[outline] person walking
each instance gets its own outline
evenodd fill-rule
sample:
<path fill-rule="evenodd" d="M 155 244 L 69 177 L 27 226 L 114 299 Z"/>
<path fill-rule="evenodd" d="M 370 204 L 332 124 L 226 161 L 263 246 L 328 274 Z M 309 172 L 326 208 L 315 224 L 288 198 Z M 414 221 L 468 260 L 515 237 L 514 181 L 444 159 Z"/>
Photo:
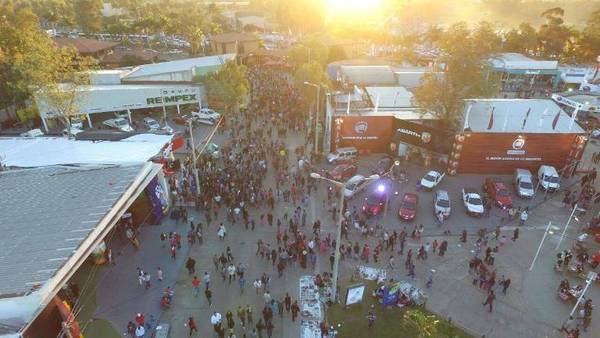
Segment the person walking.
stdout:
<path fill-rule="evenodd" d="M 198 331 L 196 323 L 194 319 L 190 316 L 187 323 L 189 330 L 189 337 L 191 337 L 195 331 L 197 333 Z"/>
<path fill-rule="evenodd" d="M 297 302 L 298 301 L 294 301 L 292 305 L 291 304 L 292 320 L 294 323 L 297 316 L 300 310 L 299 306 Z"/>
<path fill-rule="evenodd" d="M 512 240 L 515 241 L 519 238 L 519 228 L 515 228 L 515 231 L 514 229 Z"/>
<path fill-rule="evenodd" d="M 204 293 L 205 293 L 205 296 L 209 304 L 209 306 L 212 306 L 212 292 L 211 290 L 207 288 Z"/>
<path fill-rule="evenodd" d="M 482 304 L 483 306 L 488 305 L 489 307 L 489 311 L 491 314 L 493 306 L 493 302 L 495 299 L 496 298 L 494 293 L 493 290 L 490 290 L 487 296 L 486 301 Z"/>
<path fill-rule="evenodd" d="M 163 271 L 159 266 L 157 269 L 156 275 L 157 273 L 157 280 L 160 282 L 162 282 L 163 278 Z"/>
<path fill-rule="evenodd" d="M 226 313 L 227 326 L 230 330 L 234 328 L 235 327 L 235 323 L 233 318 L 233 314 L 231 310 L 228 310 Z"/>
<path fill-rule="evenodd" d="M 366 317 L 368 321 L 368 327 L 371 328 L 373 327 L 376 319 L 376 316 L 371 312 L 370 311 Z"/>
<path fill-rule="evenodd" d="M 240 305 L 237 309 L 237 315 L 239 319 L 243 330 L 245 331 L 246 323 L 246 313 L 244 308 Z"/>
<path fill-rule="evenodd" d="M 188 275 L 190 276 L 194 274 L 195 272 L 195 266 L 196 262 L 192 257 L 188 257 L 188 258 L 185 265 L 188 271 Z"/>
<path fill-rule="evenodd" d="M 285 310 L 288 312 L 290 312 L 291 306 L 291 298 L 287 292 L 284 298 Z"/>
<path fill-rule="evenodd" d="M 511 279 L 509 278 L 507 278 L 503 281 L 502 286 L 502 291 L 503 295 L 506 295 L 506 293 L 511 283 Z"/>
<path fill-rule="evenodd" d="M 196 276 L 194 276 L 191 283 L 192 283 L 194 294 L 195 298 L 196 297 L 199 295 L 200 289 L 200 279 Z"/>
<path fill-rule="evenodd" d="M 207 290 L 209 289 L 210 281 L 210 275 L 209 273 L 205 271 L 203 277 L 203 282 L 205 286 L 205 290 Z"/>

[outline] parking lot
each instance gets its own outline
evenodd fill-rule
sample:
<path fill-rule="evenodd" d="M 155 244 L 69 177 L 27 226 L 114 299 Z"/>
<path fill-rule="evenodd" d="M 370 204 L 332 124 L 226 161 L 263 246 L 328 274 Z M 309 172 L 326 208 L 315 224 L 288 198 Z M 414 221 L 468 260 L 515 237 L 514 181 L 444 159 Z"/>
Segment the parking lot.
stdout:
<path fill-rule="evenodd" d="M 470 233 L 482 228 L 493 230 L 497 225 L 508 225 L 508 212 L 494 205 L 489 215 L 478 217 L 468 216 L 462 200 L 462 188 L 474 188 L 483 196 L 482 184 L 489 175 L 461 174 L 454 176 L 446 175 L 438 185 L 430 192 L 423 189 L 417 190 L 417 184 L 429 170 L 444 171 L 436 168 L 427 169 L 413 163 L 401 163 L 400 167 L 407 173 L 408 182 L 403 183 L 398 180 L 384 178 L 372 182 L 364 189 L 347 201 L 351 211 L 355 207 L 360 211 L 367 196 L 382 184 L 389 193 L 389 209 L 381 215 L 370 217 L 371 225 L 385 225 L 386 229 L 398 230 L 406 226 L 410 231 L 415 225 L 423 224 L 426 230 L 424 235 L 439 235 L 448 230 L 454 235 L 459 235 L 465 228 Z M 493 175 L 508 186 L 514 207 L 533 209 L 551 195 L 540 188 L 533 199 L 523 199 L 518 197 L 512 183 L 513 175 Z M 433 204 L 434 192 L 438 190 L 446 190 L 449 194 L 451 205 L 451 214 L 441 227 L 437 224 Z M 400 205 L 402 197 L 405 193 L 415 193 L 418 197 L 417 213 L 414 221 L 408 222 L 401 220 L 398 215 Z M 357 173 L 364 176 L 370 176 L 377 161 L 384 156 L 380 154 L 359 156 L 357 164 L 358 168 Z M 323 161 L 315 165 L 318 170 L 329 170 L 336 167 Z M 561 188 L 567 187 L 574 183 L 574 179 L 562 179 Z M 536 179 L 533 186 L 537 184 Z"/>

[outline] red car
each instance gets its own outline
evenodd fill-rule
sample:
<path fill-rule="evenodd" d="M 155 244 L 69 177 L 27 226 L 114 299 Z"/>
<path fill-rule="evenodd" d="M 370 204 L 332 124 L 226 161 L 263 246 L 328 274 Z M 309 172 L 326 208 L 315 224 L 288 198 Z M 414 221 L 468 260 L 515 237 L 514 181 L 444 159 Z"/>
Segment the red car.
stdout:
<path fill-rule="evenodd" d="M 327 176 L 332 179 L 338 181 L 344 181 L 350 178 L 355 175 L 357 171 L 357 167 L 353 165 L 349 164 L 342 164 L 335 167 L 327 173 Z"/>
<path fill-rule="evenodd" d="M 413 193 L 405 193 L 400 204 L 399 212 L 399 216 L 401 220 L 408 221 L 413 221 L 416 217 L 418 200 L 418 196 Z"/>
<path fill-rule="evenodd" d="M 512 204 L 512 199 L 509 191 L 505 183 L 495 178 L 486 178 L 484 185 L 484 190 L 495 202 L 497 206 L 503 209 L 509 208 Z"/>
<path fill-rule="evenodd" d="M 385 193 L 373 192 L 366 198 L 362 208 L 363 213 L 364 213 L 368 216 L 374 216 L 379 214 L 385 209 L 386 197 Z"/>

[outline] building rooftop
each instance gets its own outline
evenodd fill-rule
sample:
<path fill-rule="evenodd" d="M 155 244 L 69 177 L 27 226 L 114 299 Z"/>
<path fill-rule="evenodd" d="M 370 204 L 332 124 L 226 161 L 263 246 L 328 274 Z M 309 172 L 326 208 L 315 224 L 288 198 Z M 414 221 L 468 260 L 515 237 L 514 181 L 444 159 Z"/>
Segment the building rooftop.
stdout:
<path fill-rule="evenodd" d="M 498 69 L 513 70 L 558 70 L 558 61 L 548 60 L 536 60 L 519 53 L 500 53 L 489 59 L 492 64 L 494 68 Z"/>
<path fill-rule="evenodd" d="M 377 105 L 378 101 L 378 108 L 410 108 L 414 107 L 413 101 L 414 95 L 404 87 L 399 86 L 395 87 L 364 87 L 373 105 Z"/>
<path fill-rule="evenodd" d="M 139 173 L 144 164 L 137 165 L 86 169 L 55 167 L 0 172 L 0 185 L 3 189 L 0 199 L 0 228 L 2 232 L 0 239 L 0 298 L 26 294 L 40 287 L 62 267 L 121 196 Z"/>
<path fill-rule="evenodd" d="M 551 100 L 543 99 L 473 99 L 471 100 L 466 100 L 465 109 L 465 114 L 462 118 L 467 120 L 464 126 L 469 127 L 473 132 L 508 133 L 584 133 L 584 130 L 575 122 L 571 125 L 571 117 L 562 110 L 556 103 Z M 553 129 L 553 123 L 558 113 L 558 119 Z M 493 119 L 491 117 L 493 110 Z"/>
<path fill-rule="evenodd" d="M 394 72 L 390 66 L 341 66 L 340 69 L 341 76 L 344 82 L 360 85 L 369 85 L 373 86 L 382 85 L 396 85 L 397 81 Z"/>
<path fill-rule="evenodd" d="M 26 168 L 57 165 L 95 164 L 93 165 L 112 164 L 119 165 L 144 163 L 160 153 L 164 146 L 170 142 L 173 136 L 171 135 L 138 134 L 119 141 L 105 141 L 101 142 L 87 141 L 82 141 L 60 137 L 8 138 L 10 137 L 0 138 L 0 155 L 2 159 L 2 164 L 11 167 L 17 167 Z"/>
<path fill-rule="evenodd" d="M 178 72 L 189 71 L 197 67 L 209 67 L 222 65 L 228 61 L 235 59 L 236 54 L 224 54 L 222 55 L 218 55 L 178 60 L 166 62 L 157 63 L 142 65 L 135 67 L 128 73 L 124 76 L 124 80 L 133 79 L 140 77 L 159 74 Z"/>
<path fill-rule="evenodd" d="M 53 40 L 60 48 L 70 46 L 75 48 L 79 53 L 84 55 L 89 54 L 94 54 L 106 50 L 111 49 L 119 44 L 118 42 L 100 41 L 98 40 L 85 38 L 81 37 L 77 38 L 59 37 L 54 37 Z"/>

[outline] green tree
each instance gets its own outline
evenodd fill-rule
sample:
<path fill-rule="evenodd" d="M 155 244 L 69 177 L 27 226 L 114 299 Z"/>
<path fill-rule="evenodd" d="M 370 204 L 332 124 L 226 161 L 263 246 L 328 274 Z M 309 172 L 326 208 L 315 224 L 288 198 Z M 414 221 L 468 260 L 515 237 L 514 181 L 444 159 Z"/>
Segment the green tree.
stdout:
<path fill-rule="evenodd" d="M 464 23 L 459 23 L 450 27 L 443 35 L 437 44 L 442 52 L 438 62 L 446 66 L 446 70 L 443 74 L 433 73 L 427 74 L 423 77 L 420 85 L 413 90 L 416 102 L 420 107 L 428 109 L 439 118 L 446 127 L 451 128 L 456 126 L 462 112 L 463 100 L 469 98 L 489 97 L 497 91 L 497 78 L 490 76 L 490 67 L 486 60 L 490 57 L 489 50 L 480 47 L 479 36 L 469 31 Z"/>
<path fill-rule="evenodd" d="M 564 10 L 558 6 L 544 11 L 541 16 L 545 19 L 545 23 L 541 25 L 538 32 L 539 46 L 542 56 L 552 58 L 559 58 L 567 51 L 570 40 L 573 35 L 571 30 L 565 25 L 563 20 Z"/>
<path fill-rule="evenodd" d="M 577 61 L 585 63 L 595 62 L 596 57 L 600 55 L 600 9 L 593 12 L 588 19 L 586 25 L 581 33 L 576 50 L 576 55 Z"/>
<path fill-rule="evenodd" d="M 310 63 L 305 63 L 298 67 L 294 73 L 294 79 L 296 86 L 300 88 L 305 87 L 304 83 L 308 82 L 316 84 L 321 84 L 326 86 L 330 85 L 329 79 L 327 74 L 324 70 L 322 65 L 314 61 Z"/>
<path fill-rule="evenodd" d="M 475 44 L 479 46 L 480 50 L 480 53 L 489 54 L 496 53 L 501 50 L 502 39 L 497 32 L 496 28 L 490 23 L 486 21 L 482 21 L 477 25 L 475 29 L 472 33 L 472 37 Z"/>
<path fill-rule="evenodd" d="M 327 64 L 329 56 L 329 48 L 317 37 L 310 37 L 298 44 L 297 44 L 290 50 L 288 60 L 293 67 L 298 67 L 306 63 L 318 62 L 323 67 Z"/>
<path fill-rule="evenodd" d="M 422 311 L 417 310 L 413 309 L 409 309 L 404 313 L 403 318 L 405 324 L 409 327 L 413 328 L 414 332 L 419 332 L 415 338 L 421 338 L 438 337 L 438 325 L 440 321 L 437 319 L 435 315 L 429 315 Z"/>
<path fill-rule="evenodd" d="M 535 55 L 538 42 L 538 36 L 536 30 L 528 23 L 523 22 L 519 25 L 518 29 L 512 29 L 506 33 L 505 37 L 504 48 L 507 51 L 525 54 L 528 55 Z"/>
<path fill-rule="evenodd" d="M 247 68 L 243 65 L 239 65 L 232 61 L 228 61 L 218 70 L 196 78 L 195 79 L 196 82 L 204 84 L 206 91 L 209 103 L 212 107 L 221 108 L 228 112 L 236 112 L 246 96 L 249 88 L 249 83 L 246 76 Z"/>
<path fill-rule="evenodd" d="M 102 0 L 73 0 L 73 7 L 75 15 L 75 21 L 80 29 L 87 33 L 91 33 L 100 31 L 102 27 L 102 18 L 101 14 L 102 4 Z"/>

